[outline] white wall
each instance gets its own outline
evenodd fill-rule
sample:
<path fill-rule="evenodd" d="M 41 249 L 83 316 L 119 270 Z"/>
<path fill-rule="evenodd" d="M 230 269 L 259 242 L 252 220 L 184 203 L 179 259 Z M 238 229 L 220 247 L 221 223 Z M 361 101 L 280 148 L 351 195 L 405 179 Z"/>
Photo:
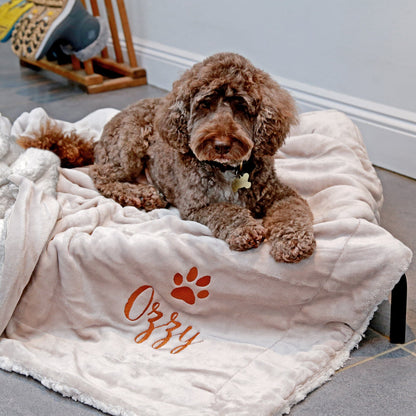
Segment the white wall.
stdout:
<path fill-rule="evenodd" d="M 129 16 L 136 51 L 140 62 L 147 70 L 149 83 L 168 89 L 181 72 L 202 58 L 218 51 L 233 51 L 243 54 L 259 67 L 269 72 L 295 96 L 301 111 L 329 108 L 338 108 L 351 116 L 361 129 L 371 158 L 375 164 L 416 178 L 416 44 L 416 2 L 412 0 L 194 0 L 125 0 Z"/>

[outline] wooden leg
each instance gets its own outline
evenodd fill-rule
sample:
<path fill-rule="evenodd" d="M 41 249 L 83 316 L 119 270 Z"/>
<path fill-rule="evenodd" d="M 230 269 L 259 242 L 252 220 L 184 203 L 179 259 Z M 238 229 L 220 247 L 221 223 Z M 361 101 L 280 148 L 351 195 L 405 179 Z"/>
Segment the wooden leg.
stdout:
<path fill-rule="evenodd" d="M 117 0 L 118 10 L 119 8 L 119 13 L 122 24 L 128 55 L 131 68 L 132 67 L 137 67 L 137 62 L 134 49 L 130 27 L 124 2 L 124 0 Z"/>
<path fill-rule="evenodd" d="M 390 342 L 393 343 L 402 344 L 405 342 L 406 332 L 406 320 L 407 298 L 407 279 L 404 273 L 400 280 L 393 289 L 391 297 L 391 307 L 390 330 Z"/>
<path fill-rule="evenodd" d="M 111 0 L 105 0 L 105 5 L 106 7 L 108 20 L 112 37 L 114 50 L 116 57 L 116 61 L 120 63 L 124 62 L 122 51 L 118 34 L 117 25 L 114 13 L 113 5 Z"/>
<path fill-rule="evenodd" d="M 76 55 L 71 55 L 71 57 L 72 67 L 74 71 L 77 71 L 81 69 L 81 64 L 79 60 L 74 56 Z"/>
<path fill-rule="evenodd" d="M 98 17 L 100 15 L 99 6 L 98 8 L 97 0 L 90 0 L 91 8 L 94 16 Z M 109 55 L 107 47 L 106 47 L 102 50 L 101 55 L 104 58 L 109 58 Z"/>

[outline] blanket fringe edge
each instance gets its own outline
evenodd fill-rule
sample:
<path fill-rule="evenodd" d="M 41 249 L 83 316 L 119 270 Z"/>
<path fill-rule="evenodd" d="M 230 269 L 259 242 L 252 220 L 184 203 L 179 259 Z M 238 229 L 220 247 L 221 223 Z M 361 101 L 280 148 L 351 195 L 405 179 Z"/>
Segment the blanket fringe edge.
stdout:
<path fill-rule="evenodd" d="M 68 397 L 76 401 L 90 406 L 111 415 L 118 416 L 134 416 L 133 413 L 127 411 L 120 406 L 111 406 L 104 403 L 87 394 L 82 393 L 77 389 L 47 377 L 42 376 L 36 372 L 25 367 L 7 357 L 0 356 L 0 368 L 5 371 L 17 373 L 27 377 L 29 376 L 39 382 L 47 388 L 60 394 L 64 397 Z"/>
<path fill-rule="evenodd" d="M 364 334 L 380 305 L 383 300 L 387 299 L 390 293 L 400 278 L 408 269 L 411 259 L 409 261 L 399 266 L 397 272 L 397 277 L 392 278 L 388 287 L 378 293 L 375 297 L 375 306 L 357 330 L 354 330 L 353 334 L 348 342 L 344 346 L 344 348 L 337 353 L 333 360 L 330 361 L 329 365 L 322 369 L 322 371 L 314 376 L 312 380 L 309 380 L 308 386 L 303 386 L 297 389 L 287 403 L 284 409 L 282 409 L 280 414 L 283 415 L 288 414 L 293 406 L 304 400 L 308 394 L 322 386 L 325 383 L 334 375 L 336 371 L 342 368 L 350 357 L 351 350 L 358 348 L 359 344 L 364 337 Z"/>

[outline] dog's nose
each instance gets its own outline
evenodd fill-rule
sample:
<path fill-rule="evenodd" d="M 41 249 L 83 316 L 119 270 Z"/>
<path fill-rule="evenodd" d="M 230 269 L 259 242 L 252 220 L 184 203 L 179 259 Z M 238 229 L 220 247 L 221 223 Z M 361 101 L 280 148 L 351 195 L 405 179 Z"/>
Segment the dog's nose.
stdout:
<path fill-rule="evenodd" d="M 216 138 L 214 142 L 214 148 L 216 153 L 221 155 L 228 154 L 231 149 L 232 141 L 229 137 L 226 137 L 222 138 Z"/>

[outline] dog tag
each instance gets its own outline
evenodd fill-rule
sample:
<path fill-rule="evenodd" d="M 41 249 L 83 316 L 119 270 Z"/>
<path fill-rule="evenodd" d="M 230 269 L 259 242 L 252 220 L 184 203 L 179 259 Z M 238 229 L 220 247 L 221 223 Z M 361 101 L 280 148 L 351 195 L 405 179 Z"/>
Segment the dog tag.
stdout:
<path fill-rule="evenodd" d="M 249 179 L 249 174 L 247 173 L 235 178 L 232 183 L 232 189 L 234 193 L 243 188 L 249 189 L 251 186 L 251 182 L 247 179 Z"/>

